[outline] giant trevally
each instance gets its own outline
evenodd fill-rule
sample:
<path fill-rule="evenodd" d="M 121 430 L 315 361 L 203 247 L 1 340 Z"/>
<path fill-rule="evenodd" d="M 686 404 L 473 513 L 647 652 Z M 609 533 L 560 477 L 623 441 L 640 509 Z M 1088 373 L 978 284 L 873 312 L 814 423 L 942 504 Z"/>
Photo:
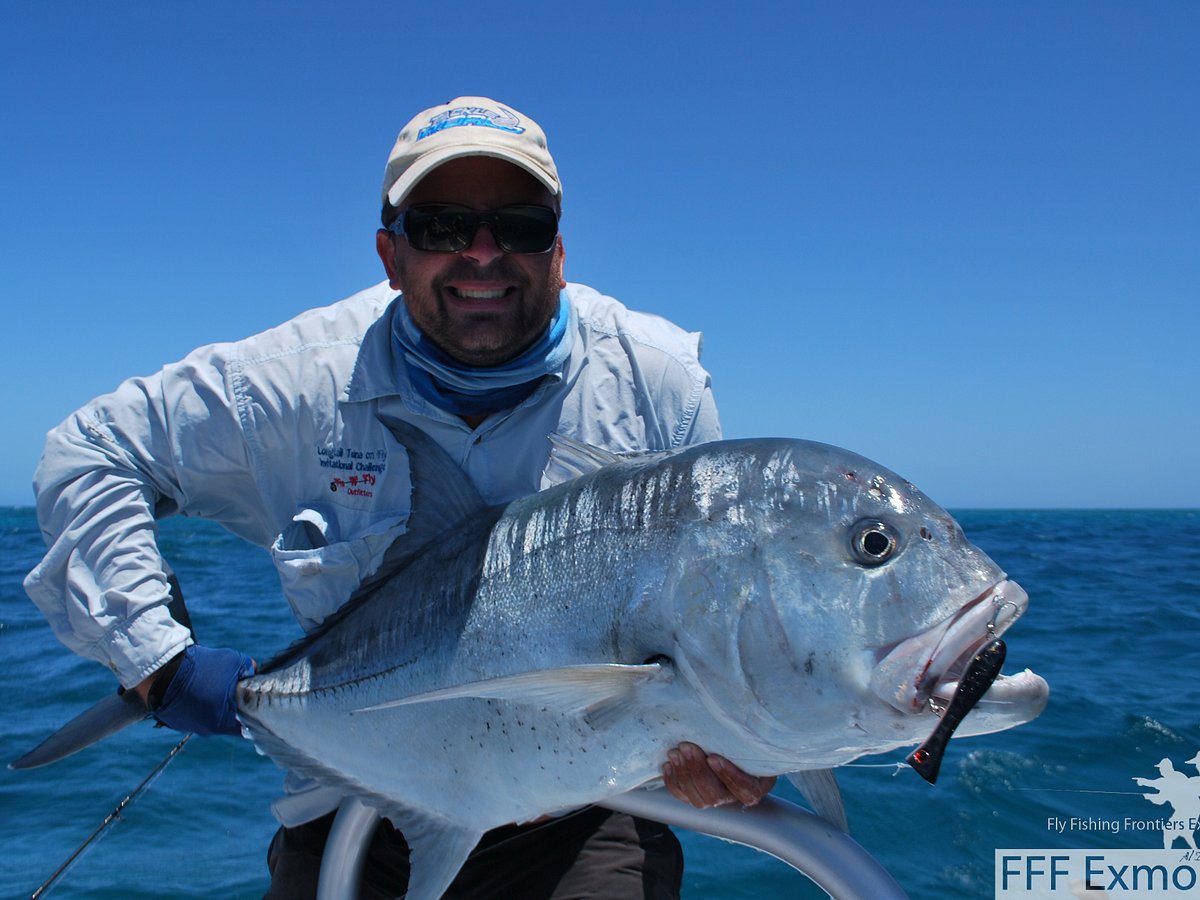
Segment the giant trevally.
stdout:
<path fill-rule="evenodd" d="M 497 509 L 485 507 L 459 468 L 428 438 L 400 421 L 391 423 L 410 455 L 414 489 L 410 528 L 357 596 L 323 626 L 240 685 L 237 709 L 247 735 L 280 765 L 378 809 L 402 830 L 411 848 L 410 900 L 440 897 L 481 835 L 492 827 L 597 802 L 657 781 L 668 749 L 686 739 L 754 774 L 821 773 L 862 756 L 918 743 L 932 733 L 971 660 L 994 659 L 997 639 L 1025 609 L 1028 597 L 985 554 L 968 542 L 952 517 L 897 475 L 853 453 L 815 442 L 780 439 L 722 441 L 674 451 L 619 457 L 560 440 L 552 462 L 578 476 Z M 963 723 L 960 734 L 981 734 L 1034 719 L 1046 703 L 1047 684 L 1028 670 L 1016 676 L 999 676 Z M 956 703 L 958 718 L 996 674 Z"/>

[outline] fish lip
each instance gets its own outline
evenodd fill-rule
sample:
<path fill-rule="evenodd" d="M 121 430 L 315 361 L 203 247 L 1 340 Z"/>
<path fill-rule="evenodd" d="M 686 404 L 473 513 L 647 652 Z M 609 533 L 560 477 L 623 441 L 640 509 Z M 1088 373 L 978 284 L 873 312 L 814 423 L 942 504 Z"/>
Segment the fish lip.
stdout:
<path fill-rule="evenodd" d="M 1028 595 L 1015 583 L 1003 578 L 986 589 L 941 623 L 927 630 L 881 650 L 879 659 L 872 673 L 871 688 L 878 697 L 902 713 L 910 714 L 924 711 L 932 699 L 947 701 L 953 694 L 953 687 L 976 653 L 989 641 L 1006 631 L 1028 606 Z"/>
<path fill-rule="evenodd" d="M 1029 695 L 1048 691 L 1044 679 L 1027 668 L 1013 675 L 999 675 L 978 703 L 977 708 L 989 705 L 1010 704 L 1026 700 Z M 948 703 L 958 688 L 958 677 L 947 676 L 939 681 L 933 699 Z"/>
<path fill-rule="evenodd" d="M 1050 690 L 1046 680 L 1027 668 L 1012 675 L 999 675 L 960 725 L 956 733 L 961 737 L 990 733 L 1023 724 L 1037 718 L 1044 710 L 1048 702 Z M 953 692 L 957 687 L 956 683 L 939 682 L 938 695 L 945 691 Z"/>

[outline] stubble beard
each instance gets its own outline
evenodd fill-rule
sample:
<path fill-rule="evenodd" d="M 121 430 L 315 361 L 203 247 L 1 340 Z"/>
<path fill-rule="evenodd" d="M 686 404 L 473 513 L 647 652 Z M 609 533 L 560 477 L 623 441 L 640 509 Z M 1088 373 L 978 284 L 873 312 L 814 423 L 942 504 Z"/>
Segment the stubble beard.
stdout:
<path fill-rule="evenodd" d="M 502 257 L 490 266 L 479 268 L 462 259 L 427 286 L 411 287 L 404 292 L 410 317 L 439 350 L 458 362 L 475 367 L 496 366 L 514 359 L 531 346 L 542 334 L 557 310 L 560 280 L 556 267 L 552 265 L 545 281 L 535 282 L 521 269 Z M 462 314 L 451 312 L 445 301 L 445 284 L 456 280 L 496 280 L 514 284 L 512 303 L 502 311 L 484 311 Z"/>

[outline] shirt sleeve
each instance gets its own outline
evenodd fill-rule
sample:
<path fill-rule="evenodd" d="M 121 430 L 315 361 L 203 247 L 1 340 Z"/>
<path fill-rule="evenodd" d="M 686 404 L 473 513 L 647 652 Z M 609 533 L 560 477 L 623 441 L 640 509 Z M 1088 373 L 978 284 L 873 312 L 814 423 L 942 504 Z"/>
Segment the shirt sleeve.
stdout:
<path fill-rule="evenodd" d="M 706 381 L 701 391 L 700 400 L 692 415 L 691 424 L 683 441 L 684 444 L 696 444 L 719 440 L 723 437 L 715 399 L 710 381 Z"/>
<path fill-rule="evenodd" d="M 44 452 L 34 478 L 38 520 L 49 552 L 24 581 L 27 592 L 46 617 L 57 637 L 73 651 L 109 666 L 125 688 L 136 685 L 190 642 L 187 629 L 172 620 L 167 610 L 169 571 L 157 547 L 156 519 L 178 512 L 215 518 L 248 538 L 263 529 L 252 468 L 223 366 L 212 348 L 206 348 L 150 377 L 131 379 L 73 414 L 48 434 Z"/>
<path fill-rule="evenodd" d="M 661 390 L 662 395 L 678 397 L 682 415 L 675 426 L 667 446 L 674 447 L 704 443 L 721 439 L 722 432 L 710 375 L 700 362 L 703 341 L 700 333 L 688 333 L 685 338 L 687 348 L 686 365 L 681 366 L 678 386 L 673 390 Z"/>

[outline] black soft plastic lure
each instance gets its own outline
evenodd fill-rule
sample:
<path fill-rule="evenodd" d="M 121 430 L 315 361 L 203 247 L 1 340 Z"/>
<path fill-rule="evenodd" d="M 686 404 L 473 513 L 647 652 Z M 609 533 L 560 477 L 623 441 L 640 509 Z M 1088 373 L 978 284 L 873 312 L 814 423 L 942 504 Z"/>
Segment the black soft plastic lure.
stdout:
<path fill-rule="evenodd" d="M 1000 673 L 1006 656 L 1006 647 L 1003 641 L 997 638 L 986 645 L 975 656 L 962 677 L 952 699 L 930 737 L 907 758 L 907 762 L 930 784 L 935 784 L 947 744 L 961 721 L 987 691 Z"/>

